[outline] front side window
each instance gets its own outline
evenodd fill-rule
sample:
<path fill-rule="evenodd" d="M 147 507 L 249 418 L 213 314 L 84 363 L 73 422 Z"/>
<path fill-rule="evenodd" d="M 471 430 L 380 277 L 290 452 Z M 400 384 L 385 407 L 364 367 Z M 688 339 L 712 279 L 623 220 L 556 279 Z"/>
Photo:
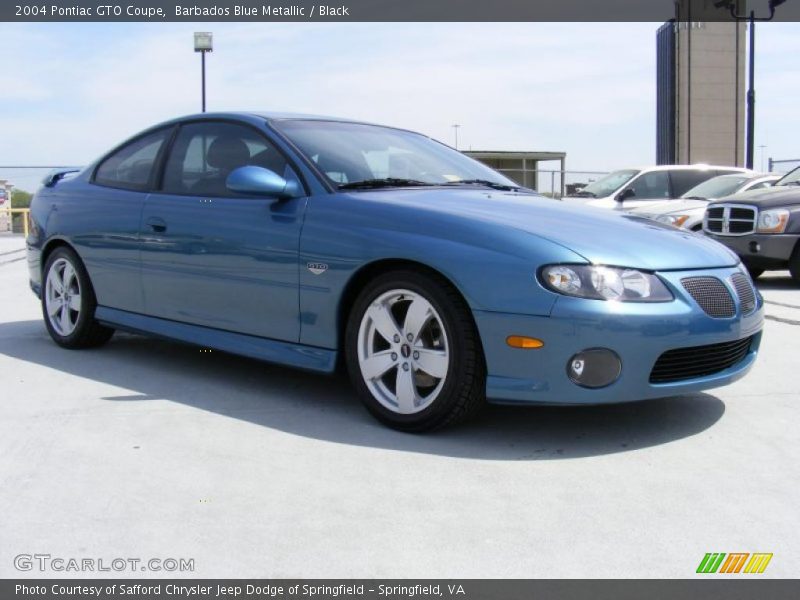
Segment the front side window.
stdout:
<path fill-rule="evenodd" d="M 670 198 L 670 193 L 669 178 L 666 171 L 653 171 L 644 173 L 634 180 L 626 189 L 631 189 L 633 192 L 632 198 L 637 199 L 659 199 Z"/>
<path fill-rule="evenodd" d="M 237 168 L 251 165 L 266 168 L 287 178 L 287 161 L 269 141 L 251 128 L 234 123 L 191 123 L 182 126 L 175 140 L 165 167 L 162 190 L 167 193 L 187 195 L 220 196 L 234 196 L 238 195 L 227 189 L 226 182 L 228 175 Z"/>
<path fill-rule="evenodd" d="M 129 189 L 146 189 L 151 180 L 158 155 L 172 129 L 167 128 L 138 138 L 118 150 L 108 157 L 100 164 L 95 173 L 94 182 L 105 186 Z"/>
<path fill-rule="evenodd" d="M 417 184 L 436 185 L 483 181 L 501 186 L 518 187 L 518 185 L 490 168 L 456 151 L 421 134 L 379 126 L 345 122 L 291 119 L 273 122 L 274 126 L 293 142 L 317 167 L 330 183 L 339 187 L 367 182 L 383 181 L 399 185 L 412 185 Z"/>
<path fill-rule="evenodd" d="M 750 190 L 752 190 L 767 188 L 772 187 L 774 183 L 774 181 L 773 181 L 767 180 L 769 181 L 764 181 L 754 184 L 747 188 L 748 192 Z"/>

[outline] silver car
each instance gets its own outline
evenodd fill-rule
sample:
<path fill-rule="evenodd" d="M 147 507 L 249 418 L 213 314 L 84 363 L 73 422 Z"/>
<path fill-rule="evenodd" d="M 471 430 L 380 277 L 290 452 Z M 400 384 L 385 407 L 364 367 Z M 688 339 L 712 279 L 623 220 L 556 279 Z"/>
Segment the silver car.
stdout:
<path fill-rule="evenodd" d="M 703 216 L 709 201 L 729 196 L 740 192 L 772 186 L 782 176 L 771 174 L 750 175 L 743 173 L 735 173 L 718 176 L 703 182 L 689 190 L 677 200 L 652 204 L 633 209 L 629 213 L 648 218 L 684 229 L 692 231 L 702 231 Z"/>

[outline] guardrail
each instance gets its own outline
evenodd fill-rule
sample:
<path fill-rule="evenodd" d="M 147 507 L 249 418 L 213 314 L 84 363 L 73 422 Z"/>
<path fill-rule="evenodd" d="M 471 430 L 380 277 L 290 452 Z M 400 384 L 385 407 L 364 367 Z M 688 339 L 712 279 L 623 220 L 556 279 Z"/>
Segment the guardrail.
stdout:
<path fill-rule="evenodd" d="M 23 233 L 26 239 L 29 233 L 29 219 L 30 209 L 26 208 L 12 208 L 9 207 L 5 208 L 0 208 L 0 215 L 6 213 L 9 223 L 10 232 L 13 232 L 13 219 L 14 215 L 18 214 L 22 215 Z"/>

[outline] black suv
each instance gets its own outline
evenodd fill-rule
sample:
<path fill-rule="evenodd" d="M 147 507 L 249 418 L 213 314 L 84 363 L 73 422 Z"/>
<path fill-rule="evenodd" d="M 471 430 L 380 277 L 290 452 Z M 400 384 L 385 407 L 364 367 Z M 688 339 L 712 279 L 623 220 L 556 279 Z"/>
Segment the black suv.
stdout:
<path fill-rule="evenodd" d="M 800 282 L 800 166 L 776 182 L 773 187 L 744 192 L 709 203 L 704 216 L 703 231 L 709 236 L 725 245 L 738 254 L 755 279 L 766 270 L 780 270 L 788 268 L 794 280 Z"/>

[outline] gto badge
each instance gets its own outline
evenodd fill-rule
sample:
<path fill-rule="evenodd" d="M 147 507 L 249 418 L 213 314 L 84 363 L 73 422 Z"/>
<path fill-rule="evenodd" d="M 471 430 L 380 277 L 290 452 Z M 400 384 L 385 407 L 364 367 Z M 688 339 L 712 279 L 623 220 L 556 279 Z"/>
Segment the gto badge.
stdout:
<path fill-rule="evenodd" d="M 307 267 L 310 272 L 315 275 L 319 275 L 323 273 L 328 269 L 328 265 L 324 263 L 308 262 Z"/>

